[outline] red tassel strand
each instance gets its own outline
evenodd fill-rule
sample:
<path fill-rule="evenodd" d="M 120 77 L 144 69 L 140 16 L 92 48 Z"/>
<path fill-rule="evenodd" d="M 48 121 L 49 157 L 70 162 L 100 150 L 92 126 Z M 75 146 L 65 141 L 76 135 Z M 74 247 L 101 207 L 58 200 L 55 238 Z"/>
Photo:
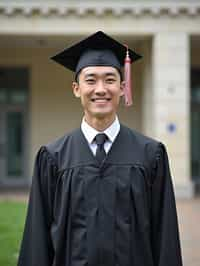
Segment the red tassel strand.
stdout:
<path fill-rule="evenodd" d="M 127 49 L 126 54 L 126 56 L 124 62 L 124 79 L 125 83 L 124 92 L 125 102 L 125 106 L 131 106 L 133 102 L 132 99 L 132 93 L 131 84 L 132 86 L 131 77 L 131 60 L 129 56 L 128 46 L 126 45 L 125 45 Z"/>

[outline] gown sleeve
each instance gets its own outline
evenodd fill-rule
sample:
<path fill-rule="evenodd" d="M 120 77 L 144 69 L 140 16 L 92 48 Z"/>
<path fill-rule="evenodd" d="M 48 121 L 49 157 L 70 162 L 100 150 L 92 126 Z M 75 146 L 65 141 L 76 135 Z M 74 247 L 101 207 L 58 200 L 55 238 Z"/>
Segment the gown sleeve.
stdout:
<path fill-rule="evenodd" d="M 160 143 L 156 154 L 156 158 L 153 173 L 153 179 L 151 189 L 151 229 L 152 250 L 154 262 L 154 266 L 182 266 L 182 262 L 180 242 L 179 235 L 177 215 L 175 199 L 173 187 L 169 166 L 167 153 L 164 145 Z"/>
<path fill-rule="evenodd" d="M 32 184 L 30 194 L 27 214 L 24 231 L 18 262 L 18 266 L 48 266 L 52 265 L 53 251 L 52 245 L 49 232 L 52 218 L 52 212 L 53 190 L 54 186 L 56 169 L 56 165 L 49 153 L 45 147 L 41 147 L 36 157 L 33 174 Z"/>

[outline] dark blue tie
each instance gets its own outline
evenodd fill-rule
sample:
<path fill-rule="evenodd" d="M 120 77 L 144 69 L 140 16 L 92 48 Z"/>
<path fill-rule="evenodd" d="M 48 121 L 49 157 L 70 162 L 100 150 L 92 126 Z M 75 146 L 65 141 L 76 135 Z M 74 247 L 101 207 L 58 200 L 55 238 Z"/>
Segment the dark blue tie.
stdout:
<path fill-rule="evenodd" d="M 107 139 L 107 135 L 103 133 L 100 133 L 96 135 L 95 140 L 97 145 L 96 156 L 97 159 L 100 164 L 101 164 L 104 159 L 105 159 L 106 155 L 106 153 L 104 149 L 104 144 Z"/>

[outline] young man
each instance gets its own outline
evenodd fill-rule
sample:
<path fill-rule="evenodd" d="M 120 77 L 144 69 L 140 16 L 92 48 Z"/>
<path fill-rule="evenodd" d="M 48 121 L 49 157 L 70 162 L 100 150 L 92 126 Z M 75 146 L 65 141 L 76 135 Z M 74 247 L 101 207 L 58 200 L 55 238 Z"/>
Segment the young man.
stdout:
<path fill-rule="evenodd" d="M 168 162 L 167 154 L 163 144 L 142 135 L 120 124 L 117 115 L 117 109 L 126 84 L 122 79 L 121 69 L 126 52 L 126 48 L 102 32 L 97 32 L 86 39 L 53 57 L 54 60 L 75 72 L 75 81 L 73 85 L 73 91 L 76 97 L 80 98 L 84 112 L 82 123 L 80 128 L 49 144 L 40 148 L 36 158 L 32 185 L 25 228 L 18 265 L 23 266 L 152 266 L 182 266 L 175 200 Z M 137 60 L 140 56 L 129 50 L 131 59 Z"/>

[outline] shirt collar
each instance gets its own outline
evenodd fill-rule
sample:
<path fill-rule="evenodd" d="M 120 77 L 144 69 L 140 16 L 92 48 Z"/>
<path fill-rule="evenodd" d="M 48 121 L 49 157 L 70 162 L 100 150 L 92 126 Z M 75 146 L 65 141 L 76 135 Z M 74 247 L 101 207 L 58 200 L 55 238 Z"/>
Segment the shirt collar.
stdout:
<path fill-rule="evenodd" d="M 115 142 L 114 141 L 120 130 L 120 125 L 117 115 L 113 123 L 106 129 L 102 132 L 97 131 L 97 130 L 92 127 L 86 122 L 84 118 L 82 119 L 81 128 L 82 131 L 85 137 L 90 144 L 92 143 L 95 137 L 98 133 L 105 133 L 111 142 Z"/>

